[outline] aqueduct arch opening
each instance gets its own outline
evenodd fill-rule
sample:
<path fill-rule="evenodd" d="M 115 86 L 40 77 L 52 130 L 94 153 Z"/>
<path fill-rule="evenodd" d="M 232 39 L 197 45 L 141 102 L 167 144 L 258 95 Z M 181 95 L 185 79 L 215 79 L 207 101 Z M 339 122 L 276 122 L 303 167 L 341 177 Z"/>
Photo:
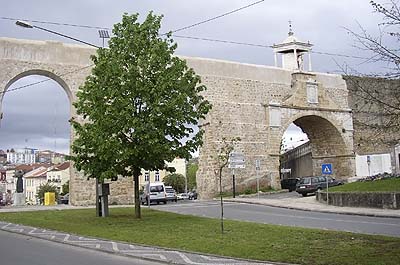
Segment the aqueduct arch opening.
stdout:
<path fill-rule="evenodd" d="M 344 128 L 337 128 L 334 123 L 323 117 L 315 115 L 304 115 L 306 116 L 296 117 L 292 122 L 297 126 L 307 135 L 309 142 L 306 143 L 284 155 L 284 161 L 281 160 L 280 168 L 293 168 L 295 171 L 292 177 L 298 177 L 312 175 L 316 176 L 322 174 L 321 169 L 322 171 L 321 165 L 327 163 L 332 164 L 333 168 L 332 176 L 341 179 L 346 179 L 353 175 L 352 162 L 353 157 L 343 138 Z"/>
<path fill-rule="evenodd" d="M 71 90 L 68 86 L 66 82 L 58 75 L 48 70 L 40 69 L 30 69 L 23 72 L 21 72 L 9 80 L 9 81 L 5 86 L 3 91 L 5 91 L 1 94 L 0 103 L 0 107 L 2 103 L 1 103 L 3 99 L 5 94 L 9 88 L 11 86 L 17 81 L 21 79 L 26 77 L 35 75 L 39 76 L 43 76 L 48 78 L 54 81 L 63 89 L 67 96 L 71 107 L 74 99 L 74 96 Z M 43 80 L 44 83 L 47 80 Z"/>

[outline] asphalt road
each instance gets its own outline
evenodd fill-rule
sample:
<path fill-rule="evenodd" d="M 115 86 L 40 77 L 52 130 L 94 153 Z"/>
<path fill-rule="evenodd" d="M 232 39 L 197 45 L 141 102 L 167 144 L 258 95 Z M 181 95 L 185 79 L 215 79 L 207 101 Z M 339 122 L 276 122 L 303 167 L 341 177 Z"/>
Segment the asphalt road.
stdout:
<path fill-rule="evenodd" d="M 121 265 L 159 265 L 164 263 L 152 262 L 140 259 L 136 259 L 131 257 L 125 257 L 102 252 L 44 240 L 0 230 L 0 264 L 9 265 L 19 265 L 23 264 L 36 265 L 93 265 L 112 265 L 116 264 Z"/>
<path fill-rule="evenodd" d="M 314 212 L 288 209 L 259 205 L 229 202 L 224 204 L 224 215 L 225 219 L 239 220 L 260 223 L 302 227 L 351 232 L 365 234 L 384 235 L 400 237 L 400 218 L 373 217 L 352 215 Z M 220 205 L 219 201 L 187 201 L 171 204 L 154 206 L 156 209 L 178 213 L 207 217 L 220 218 Z M 297 196 L 295 193 L 277 195 L 273 198 L 280 196 Z"/>

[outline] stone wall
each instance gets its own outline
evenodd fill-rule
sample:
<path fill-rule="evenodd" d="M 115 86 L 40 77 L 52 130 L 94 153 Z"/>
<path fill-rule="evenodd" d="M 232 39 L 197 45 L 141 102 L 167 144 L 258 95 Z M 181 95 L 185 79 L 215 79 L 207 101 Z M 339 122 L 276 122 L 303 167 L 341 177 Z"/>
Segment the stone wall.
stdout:
<path fill-rule="evenodd" d="M 213 104 L 212 110 L 201 125 L 205 131 L 203 147 L 200 149 L 199 168 L 197 175 L 198 190 L 202 198 L 211 198 L 218 192 L 215 157 L 222 138 L 240 137 L 241 141 L 237 145 L 234 151 L 241 151 L 245 156 L 247 168 L 235 170 L 236 182 L 238 191 L 255 185 L 256 180 L 255 159 L 260 160 L 261 167 L 259 174 L 264 185 L 280 188 L 279 171 L 280 146 L 283 134 L 291 122 L 295 122 L 311 136 L 313 152 L 313 174 L 320 174 L 321 163 L 329 162 L 334 164 L 336 177 L 344 179 L 354 175 L 354 165 L 352 116 L 347 101 L 348 93 L 345 82 L 339 75 L 331 75 L 288 71 L 279 68 L 242 64 L 231 62 L 193 58 L 185 58 L 190 66 L 202 77 L 202 82 L 209 88 L 204 94 L 205 98 Z M 232 191 L 232 171 L 227 169 L 223 173 L 223 191 Z M 309 81 L 317 88 L 316 94 L 317 103 L 309 103 L 308 86 Z"/>
<path fill-rule="evenodd" d="M 365 207 L 370 208 L 393 209 L 400 209 L 400 192 L 336 192 L 328 192 L 328 201 L 329 205 L 339 206 L 344 207 Z M 317 192 L 316 197 L 317 200 L 322 203 L 326 203 L 327 197 L 325 191 Z"/>
<path fill-rule="evenodd" d="M 57 82 L 67 94 L 70 104 L 70 116 L 80 120 L 71 104 L 76 100 L 76 93 L 90 71 L 92 66 L 90 55 L 95 53 L 95 49 L 85 46 L 49 41 L 17 40 L 16 39 L 0 38 L 0 92 L 6 91 L 14 82 L 24 77 L 32 75 L 40 75 L 48 77 Z M 93 179 L 89 180 L 71 166 L 70 169 L 70 202 L 74 205 L 85 205 L 94 204 L 95 200 L 95 183 Z M 123 179 L 111 184 L 111 190 L 110 203 L 126 204 L 133 203 L 133 184 L 132 179 Z M 4 94 L 0 93 L 0 114 L 2 111 L 2 103 Z M 73 141 L 74 133 L 71 127 L 71 142 Z"/>
<path fill-rule="evenodd" d="M 397 80 L 393 80 L 378 78 L 347 76 L 345 78 L 349 91 L 349 103 L 350 107 L 353 111 L 354 127 L 354 148 L 356 153 L 362 155 L 368 154 L 387 153 L 391 152 L 394 145 L 398 144 L 400 140 L 400 134 L 398 130 L 400 123 L 400 111 L 398 110 L 400 95 L 400 82 Z M 392 108 L 386 106 L 387 104 L 392 105 Z"/>
<path fill-rule="evenodd" d="M 204 92 L 204 97 L 213 104 L 213 108 L 205 120 L 201 122 L 201 127 L 205 130 L 203 146 L 200 150 L 199 165 L 197 176 L 198 190 L 201 198 L 211 198 L 217 191 L 217 179 L 215 175 L 215 155 L 222 138 L 240 137 L 241 141 L 236 145 L 236 151 L 241 151 L 246 157 L 246 168 L 235 171 L 238 190 L 255 185 L 257 174 L 261 179 L 262 185 L 280 188 L 279 169 L 280 146 L 283 134 L 290 124 L 294 122 L 310 135 L 313 158 L 313 172 L 318 172 L 321 163 L 328 161 L 334 164 L 335 174 L 341 178 L 353 176 L 354 167 L 352 113 L 348 105 L 348 93 L 346 85 L 341 76 L 317 73 L 295 72 L 275 67 L 270 67 L 199 58 L 181 57 L 200 75 L 208 90 Z M 33 74 L 39 74 L 47 76 L 58 82 L 66 92 L 72 104 L 76 99 L 76 92 L 89 73 L 91 64 L 89 57 L 96 50 L 82 46 L 52 42 L 17 40 L 0 38 L 0 89 L 5 90 L 19 78 Z M 71 168 L 71 195 L 70 199 L 72 204 L 90 204 L 94 202 L 94 183 Z M 112 184 L 111 193 L 111 203 L 131 203 L 133 197 L 132 181 L 127 179 Z M 226 191 L 233 189 L 230 169 L 223 172 L 223 184 Z M 261 169 L 257 173 L 255 167 L 255 159 L 260 160 Z M 71 117 L 77 116 L 71 104 Z M 75 135 L 71 131 L 71 141 Z"/>

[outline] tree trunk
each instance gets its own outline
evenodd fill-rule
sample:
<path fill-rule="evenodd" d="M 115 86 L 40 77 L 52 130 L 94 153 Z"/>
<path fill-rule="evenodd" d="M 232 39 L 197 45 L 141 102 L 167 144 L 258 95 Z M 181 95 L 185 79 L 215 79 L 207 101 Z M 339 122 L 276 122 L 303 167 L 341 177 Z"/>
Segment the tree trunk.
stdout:
<path fill-rule="evenodd" d="M 141 209 L 139 189 L 139 180 L 140 172 L 139 170 L 139 175 L 135 170 L 134 177 L 134 191 L 135 201 L 134 199 L 135 207 L 135 218 L 141 219 Z"/>

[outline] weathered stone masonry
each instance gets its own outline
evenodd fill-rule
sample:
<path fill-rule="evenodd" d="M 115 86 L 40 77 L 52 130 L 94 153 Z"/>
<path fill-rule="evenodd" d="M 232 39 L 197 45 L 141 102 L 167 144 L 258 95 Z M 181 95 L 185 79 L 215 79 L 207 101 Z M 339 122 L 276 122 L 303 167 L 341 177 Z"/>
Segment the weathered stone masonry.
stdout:
<path fill-rule="evenodd" d="M 279 154 L 282 135 L 292 121 L 309 134 L 313 156 L 313 172 L 319 172 L 321 163 L 333 163 L 336 178 L 344 178 L 353 175 L 354 165 L 352 115 L 347 102 L 348 94 L 347 87 L 341 76 L 324 74 L 310 73 L 298 70 L 287 70 L 280 68 L 245 64 L 207 59 L 182 57 L 201 77 L 208 90 L 203 94 L 213 105 L 213 109 L 202 123 L 202 127 L 205 131 L 204 144 L 200 151 L 199 168 L 197 178 L 198 190 L 202 198 L 209 198 L 217 192 L 214 157 L 218 145 L 223 136 L 229 138 L 238 136 L 242 139 L 237 146 L 237 151 L 244 152 L 246 159 L 246 168 L 236 171 L 238 190 L 255 184 L 256 178 L 255 159 L 259 159 L 261 166 L 260 173 L 262 185 L 270 185 L 279 189 Z M 94 49 L 80 46 L 53 42 L 19 40 L 0 38 L 0 91 L 5 90 L 19 78 L 33 74 L 45 75 L 57 81 L 66 92 L 72 104 L 76 99 L 76 92 L 89 73 L 91 64 L 89 55 L 94 53 Z M 94 183 L 71 169 L 71 203 L 77 205 L 94 203 Z M 111 190 L 112 195 L 110 203 L 133 203 L 133 188 L 132 179 L 125 179 L 112 183 Z M 230 171 L 226 170 L 223 181 L 225 190 L 230 190 L 232 186 Z M 71 116 L 75 118 L 76 114 L 71 104 Z"/>

